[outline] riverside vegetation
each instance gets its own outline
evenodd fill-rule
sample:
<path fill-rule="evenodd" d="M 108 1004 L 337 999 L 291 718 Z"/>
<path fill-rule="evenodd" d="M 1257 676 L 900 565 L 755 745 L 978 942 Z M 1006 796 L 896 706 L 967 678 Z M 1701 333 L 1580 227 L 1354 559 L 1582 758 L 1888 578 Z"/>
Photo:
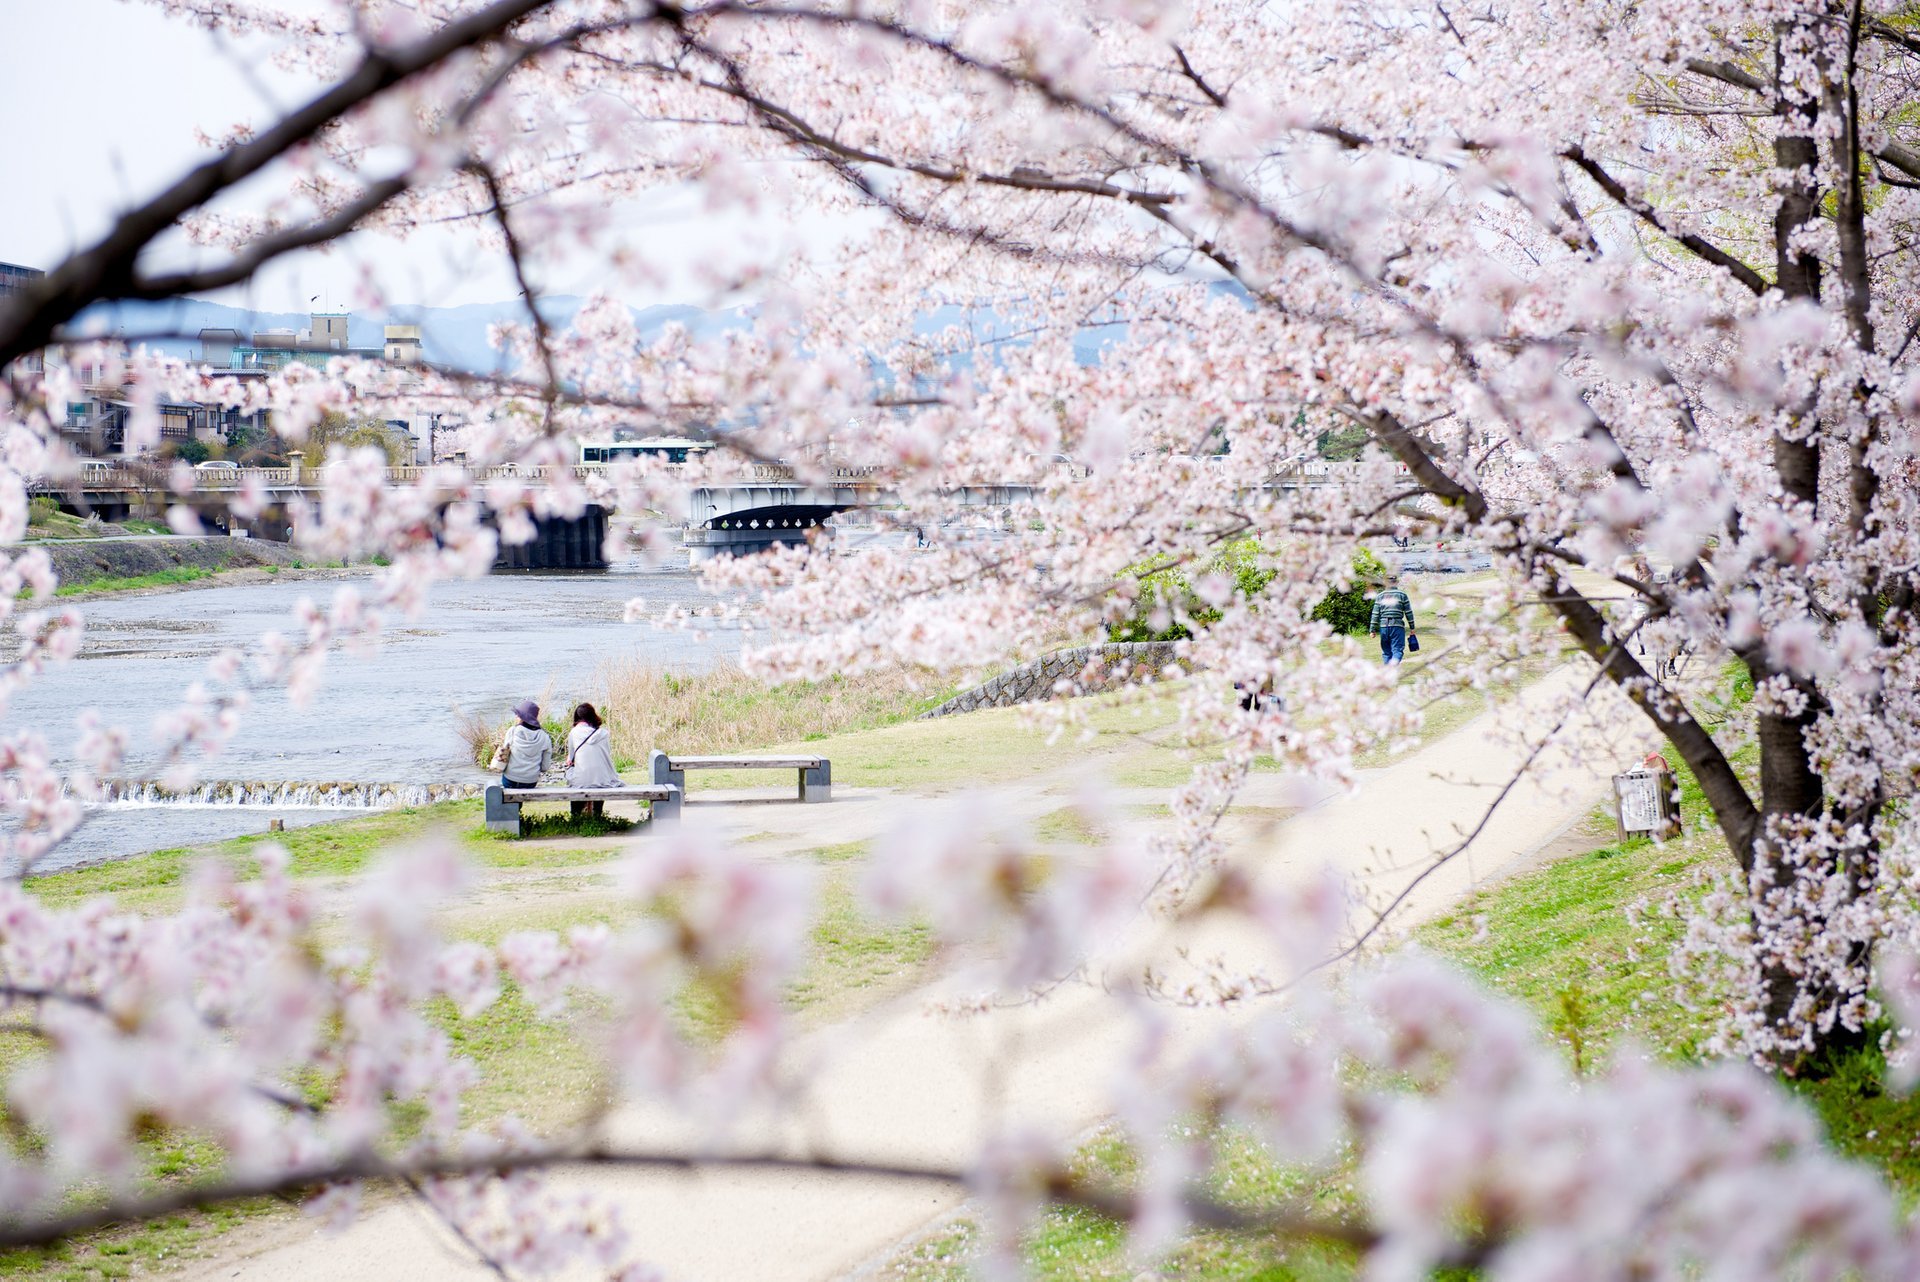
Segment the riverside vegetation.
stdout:
<path fill-rule="evenodd" d="M 695 678 L 630 663 L 603 671 L 606 710 L 628 734 L 616 743 L 631 760 L 659 741 L 769 750 L 806 741 L 834 758 L 837 783 L 934 795 L 1087 767 L 1120 786 L 1171 786 L 1215 751 L 1178 735 L 1179 684 L 1152 695 L 1101 696 L 1078 701 L 1088 734 L 1050 742 L 1045 728 L 1014 707 L 922 722 L 915 715 L 945 695 L 903 677 L 849 678 L 810 687 L 762 687 L 731 664 Z M 492 945 L 516 930 L 559 930 L 599 922 L 617 926 L 631 907 L 609 908 L 618 842 L 558 822 L 548 839 L 508 841 L 479 829 L 479 803 L 463 800 L 298 829 L 271 838 L 289 852 L 291 873 L 323 890 L 363 874 L 380 851 L 449 832 L 477 867 L 477 891 L 511 889 L 511 895 L 475 893 L 453 909 L 447 935 Z M 821 878 L 822 913 L 813 927 L 807 964 L 786 992 L 787 1005 L 811 1022 L 842 1019 L 929 976 L 935 957 L 923 924 L 882 922 L 865 912 L 854 888 L 870 853 L 864 842 L 840 843 L 767 856 L 801 862 Z M 509 985 L 508 996 L 475 1020 L 457 1020 L 449 1006 L 442 1026 L 481 1071 L 483 1084 L 468 1102 L 472 1121 L 514 1116 L 537 1130 L 562 1126 L 596 1105 L 601 1089 L 586 1025 L 541 1018 Z M 283 1204 L 266 1200 L 95 1235 L 51 1249 L 0 1253 L 0 1274 L 75 1282 L 155 1271 L 204 1259 L 212 1238 L 250 1220 L 282 1212 Z M 159 915 L 176 907 L 194 862 L 208 855 L 234 860 L 247 873 L 266 837 L 256 836 L 34 878 L 35 892 L 51 903 L 72 906 L 106 895 L 122 910 Z M 206 1176 L 211 1152 L 177 1137 L 156 1137 L 148 1149 L 147 1183 L 158 1187 Z M 712 992 L 686 991 L 673 1010 L 683 1028 L 714 1042 L 728 1029 L 726 1005 Z M 1066 850 L 1093 839 L 1082 811 L 1064 803 L 1034 823 L 1035 838 Z M 1427 710 L 1431 735 L 1446 734 L 1484 706 L 1481 692 L 1466 689 Z M 1479 580 L 1449 581 L 1432 626 L 1438 643 L 1453 610 L 1472 607 Z M 0 1069 L 35 1050 L 27 1035 L 0 1029 Z M 1087 1216 L 1051 1220 L 1067 1235 L 1118 1236 Z M 1125 1172 L 1125 1152 L 1110 1144 L 1090 1146 L 1086 1159 Z M 1239 818 L 1259 829 L 1279 816 L 1251 812 Z M 1133 811 L 1135 819 L 1165 821 L 1164 809 Z M 1257 1149 L 1249 1145 L 1243 1158 L 1249 1173 L 1258 1169 Z M 765 783 L 721 775 L 716 784 Z"/>
<path fill-rule="evenodd" d="M 1610 808 L 1600 805 L 1558 843 L 1543 863 L 1482 891 L 1417 928 L 1404 946 L 1438 954 L 1524 1007 L 1563 1049 L 1574 1074 L 1585 1076 L 1622 1054 L 1686 1063 L 1706 1062 L 1723 993 L 1709 980 L 1669 964 L 1693 909 L 1731 865 L 1725 840 L 1704 816 L 1704 796 L 1689 770 L 1675 766 L 1685 822 L 1673 840 L 1617 839 Z M 1149 1274 L 1129 1254 L 1123 1225 L 1090 1211 L 1068 1208 L 1051 1211 L 1024 1245 L 1027 1276 L 1064 1282 L 1123 1282 L 1142 1277 L 1174 1277 L 1200 1282 L 1253 1278 L 1266 1282 L 1333 1282 L 1358 1277 L 1358 1257 L 1348 1248 L 1203 1229 L 1183 1237 Z M 1890 1089 L 1878 1039 L 1882 1024 L 1865 1045 L 1846 1051 L 1819 1074 L 1783 1079 L 1816 1113 L 1835 1149 L 1883 1175 L 1907 1205 L 1920 1204 L 1920 1096 Z M 1284 1204 L 1337 1212 L 1353 1205 L 1352 1172 L 1342 1168 L 1314 1171 L 1280 1166 L 1251 1135 L 1223 1135 L 1226 1160 L 1213 1171 L 1206 1191 L 1228 1205 L 1252 1211 Z M 900 1253 L 882 1272 L 890 1282 L 964 1282 L 980 1255 L 980 1226 L 964 1212 Z M 1139 1156 L 1121 1137 L 1103 1129 L 1081 1146 L 1075 1169 L 1123 1189 L 1137 1181 Z M 1743 672 L 1728 672 L 1721 705 L 1738 719 L 1753 695 Z M 1757 769 L 1759 752 L 1750 739 L 1736 733 L 1731 757 L 1744 773 Z M 1206 1127 L 1206 1119 L 1190 1118 L 1182 1125 Z"/>
<path fill-rule="evenodd" d="M 718 745 L 769 749 L 801 740 L 833 756 L 837 782 L 933 795 L 1088 765 L 1123 785 L 1176 783 L 1207 750 L 1176 738 L 1178 687 L 1148 699 L 1113 696 L 1083 700 L 1089 734 L 1050 745 L 1046 731 L 1012 707 L 922 722 L 915 715 L 943 695 L 904 678 L 850 678 L 807 689 L 762 687 L 730 665 L 698 679 L 625 664 L 608 670 L 611 714 L 630 729 L 627 744 L 650 745 L 650 736 L 715 735 Z M 512 895 L 475 893 L 453 911 L 448 936 L 492 944 L 513 931 L 620 922 L 609 886 L 621 843 L 561 823 L 551 838 L 508 841 L 482 830 L 478 802 L 460 800 L 155 854 L 32 879 L 36 895 L 65 908 L 108 896 L 119 910 L 160 915 L 176 908 L 195 862 L 209 856 L 233 861 L 245 875 L 268 840 L 288 851 L 291 874 L 320 890 L 327 913 L 340 912 L 341 900 L 325 893 L 366 872 L 381 851 L 449 833 L 476 867 L 476 891 L 511 889 Z M 789 1007 L 814 1022 L 844 1018 L 925 978 L 934 953 L 924 925 L 879 921 L 864 910 L 854 888 L 869 855 L 865 842 L 841 842 L 776 856 L 801 862 L 821 878 L 822 911 L 813 928 L 808 962 L 786 993 Z M 511 1115 L 538 1129 L 572 1121 L 600 1099 L 588 1031 L 578 1024 L 542 1019 L 509 987 L 508 996 L 476 1020 L 457 1020 L 449 1006 L 443 1026 L 481 1070 L 484 1084 L 468 1102 L 474 1121 Z M 0 1275 L 76 1282 L 187 1267 L 205 1257 L 211 1239 L 250 1220 L 285 1211 L 283 1202 L 263 1200 L 88 1236 L 52 1249 L 0 1252 Z M 161 1188 L 206 1176 L 212 1151 L 177 1137 L 156 1135 L 148 1147 L 143 1183 Z M 689 991 L 675 1005 L 682 1027 L 716 1040 L 726 1029 L 726 1010 L 713 994 Z M 1087 841 L 1083 815 L 1064 803 L 1034 826 L 1037 839 L 1067 848 Z M 0 1070 L 35 1052 L 35 1043 L 24 1030 L 0 1028 Z M 1435 710 L 1436 734 L 1454 723 L 1443 707 Z M 1164 810 L 1136 817 L 1165 820 Z"/>

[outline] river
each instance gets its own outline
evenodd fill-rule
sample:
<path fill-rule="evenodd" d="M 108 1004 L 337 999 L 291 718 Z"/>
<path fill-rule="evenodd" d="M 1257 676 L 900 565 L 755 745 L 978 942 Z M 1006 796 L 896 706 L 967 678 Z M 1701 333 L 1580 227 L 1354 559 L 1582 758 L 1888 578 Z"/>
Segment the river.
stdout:
<path fill-rule="evenodd" d="M 525 697 L 592 698 L 596 674 L 609 661 L 635 658 L 694 672 L 739 653 L 739 633 L 724 629 L 698 634 L 622 622 L 626 601 L 643 596 L 652 614 L 667 606 L 697 607 L 714 601 L 685 568 L 646 568 L 635 562 L 600 574 L 507 574 L 435 585 L 429 606 L 417 620 L 394 619 L 377 650 L 365 655 L 334 651 L 321 695 L 308 709 L 295 708 L 277 688 L 258 697 L 226 751 L 203 768 L 204 777 L 253 781 L 484 782 L 455 731 L 455 708 L 494 717 Z M 336 583 L 271 580 L 86 602 L 87 638 L 79 658 L 38 678 L 12 700 L 4 720 L 9 731 L 31 726 L 46 735 L 57 759 L 65 760 L 76 736 L 76 713 L 90 705 L 130 732 L 128 775 L 138 775 L 156 759 L 152 730 L 156 716 L 178 705 L 183 688 L 204 676 L 206 661 L 225 646 L 245 647 L 265 629 L 292 630 L 292 608 L 303 595 L 325 604 Z M 251 806 L 115 805 L 97 808 L 77 835 L 40 866 L 43 871 L 264 830 L 275 817 L 291 826 L 343 817 L 340 810 Z"/>

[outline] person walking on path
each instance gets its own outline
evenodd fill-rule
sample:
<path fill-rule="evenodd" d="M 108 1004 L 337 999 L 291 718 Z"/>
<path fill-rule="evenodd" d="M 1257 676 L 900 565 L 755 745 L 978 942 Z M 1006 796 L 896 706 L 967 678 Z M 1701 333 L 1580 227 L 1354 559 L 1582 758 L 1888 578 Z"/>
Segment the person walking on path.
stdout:
<path fill-rule="evenodd" d="M 502 787 L 507 788 L 535 788 L 542 776 L 551 766 L 553 745 L 550 735 L 540 726 L 538 705 L 526 699 L 512 709 L 517 721 L 507 732 L 493 760 L 502 770 Z"/>
<path fill-rule="evenodd" d="M 583 702 L 574 709 L 572 727 L 568 735 L 566 766 L 568 783 L 572 788 L 591 789 L 620 787 L 622 782 L 615 769 L 610 748 L 610 735 L 592 704 Z M 599 801 L 574 801 L 571 807 L 575 817 L 583 814 L 602 815 L 604 803 Z"/>
<path fill-rule="evenodd" d="M 1407 638 L 1415 632 L 1414 618 L 1410 597 L 1399 586 L 1398 572 L 1389 575 L 1388 586 L 1380 591 L 1374 600 L 1368 631 L 1379 636 L 1384 663 L 1391 665 L 1403 662 Z"/>

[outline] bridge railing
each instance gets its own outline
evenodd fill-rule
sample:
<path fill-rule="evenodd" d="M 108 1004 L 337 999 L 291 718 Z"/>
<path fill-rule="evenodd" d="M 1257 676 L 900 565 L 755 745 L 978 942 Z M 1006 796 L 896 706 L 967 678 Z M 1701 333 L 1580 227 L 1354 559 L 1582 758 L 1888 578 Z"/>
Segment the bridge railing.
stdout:
<path fill-rule="evenodd" d="M 171 489 L 171 469 L 157 466 L 87 464 L 78 474 L 65 479 L 34 478 L 27 487 L 34 494 L 61 494 L 70 491 L 159 491 Z M 256 480 L 268 490 L 324 488 L 326 477 L 325 468 L 269 467 L 195 470 L 194 491 L 215 493 L 236 491 Z M 562 469 L 509 463 L 470 471 L 467 475 L 476 480 L 511 478 L 532 482 L 548 482 Z M 385 478 L 390 485 L 416 484 L 435 469 L 421 465 L 403 465 L 386 469 Z M 580 480 L 607 473 L 606 465 L 582 464 L 565 468 Z"/>
<path fill-rule="evenodd" d="M 170 488 L 170 469 L 163 466 L 87 463 L 76 477 L 60 481 L 37 479 L 27 487 L 33 494 L 58 494 L 70 491 L 162 491 Z M 295 466 L 195 470 L 195 491 L 216 493 L 236 491 L 254 481 L 269 490 L 324 488 L 326 469 Z M 861 484 L 884 478 L 884 470 L 876 466 L 839 466 L 823 469 L 798 469 L 790 465 L 755 463 L 725 477 L 713 477 L 711 484 L 791 483 L 799 479 L 809 484 Z M 1362 464 L 1314 460 L 1299 465 L 1281 484 L 1314 486 L 1339 484 L 1359 476 Z M 470 471 L 471 478 L 482 481 L 509 478 L 537 484 L 550 481 L 562 469 L 508 463 Z M 402 465 L 385 470 L 388 484 L 414 485 L 435 469 L 420 465 Z M 573 464 L 566 468 L 578 481 L 609 473 L 607 464 Z"/>

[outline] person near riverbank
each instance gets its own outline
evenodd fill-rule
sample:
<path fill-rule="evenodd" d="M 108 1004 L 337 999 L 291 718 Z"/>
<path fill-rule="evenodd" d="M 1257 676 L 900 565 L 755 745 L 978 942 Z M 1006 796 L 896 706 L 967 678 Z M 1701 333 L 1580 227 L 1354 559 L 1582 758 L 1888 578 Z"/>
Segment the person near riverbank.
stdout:
<path fill-rule="evenodd" d="M 542 775 L 551 768 L 553 749 L 552 737 L 540 726 L 538 705 L 529 699 L 512 708 L 517 723 L 508 729 L 494 760 L 502 770 L 502 787 L 507 788 L 532 788 L 537 786 Z"/>
<path fill-rule="evenodd" d="M 571 787 L 586 789 L 611 788 L 624 786 L 614 767 L 610 745 L 610 735 L 592 704 L 583 702 L 574 709 L 572 726 L 568 736 L 566 766 L 568 783 Z M 599 801 L 574 801 L 571 808 L 574 815 L 590 814 L 596 816 L 602 815 L 604 803 Z"/>
<path fill-rule="evenodd" d="M 1388 584 L 1374 599 L 1368 631 L 1379 636 L 1384 664 L 1399 664 L 1404 658 L 1408 637 L 1415 632 L 1414 616 L 1409 595 L 1399 587 L 1399 576 L 1397 572 L 1389 576 Z"/>

